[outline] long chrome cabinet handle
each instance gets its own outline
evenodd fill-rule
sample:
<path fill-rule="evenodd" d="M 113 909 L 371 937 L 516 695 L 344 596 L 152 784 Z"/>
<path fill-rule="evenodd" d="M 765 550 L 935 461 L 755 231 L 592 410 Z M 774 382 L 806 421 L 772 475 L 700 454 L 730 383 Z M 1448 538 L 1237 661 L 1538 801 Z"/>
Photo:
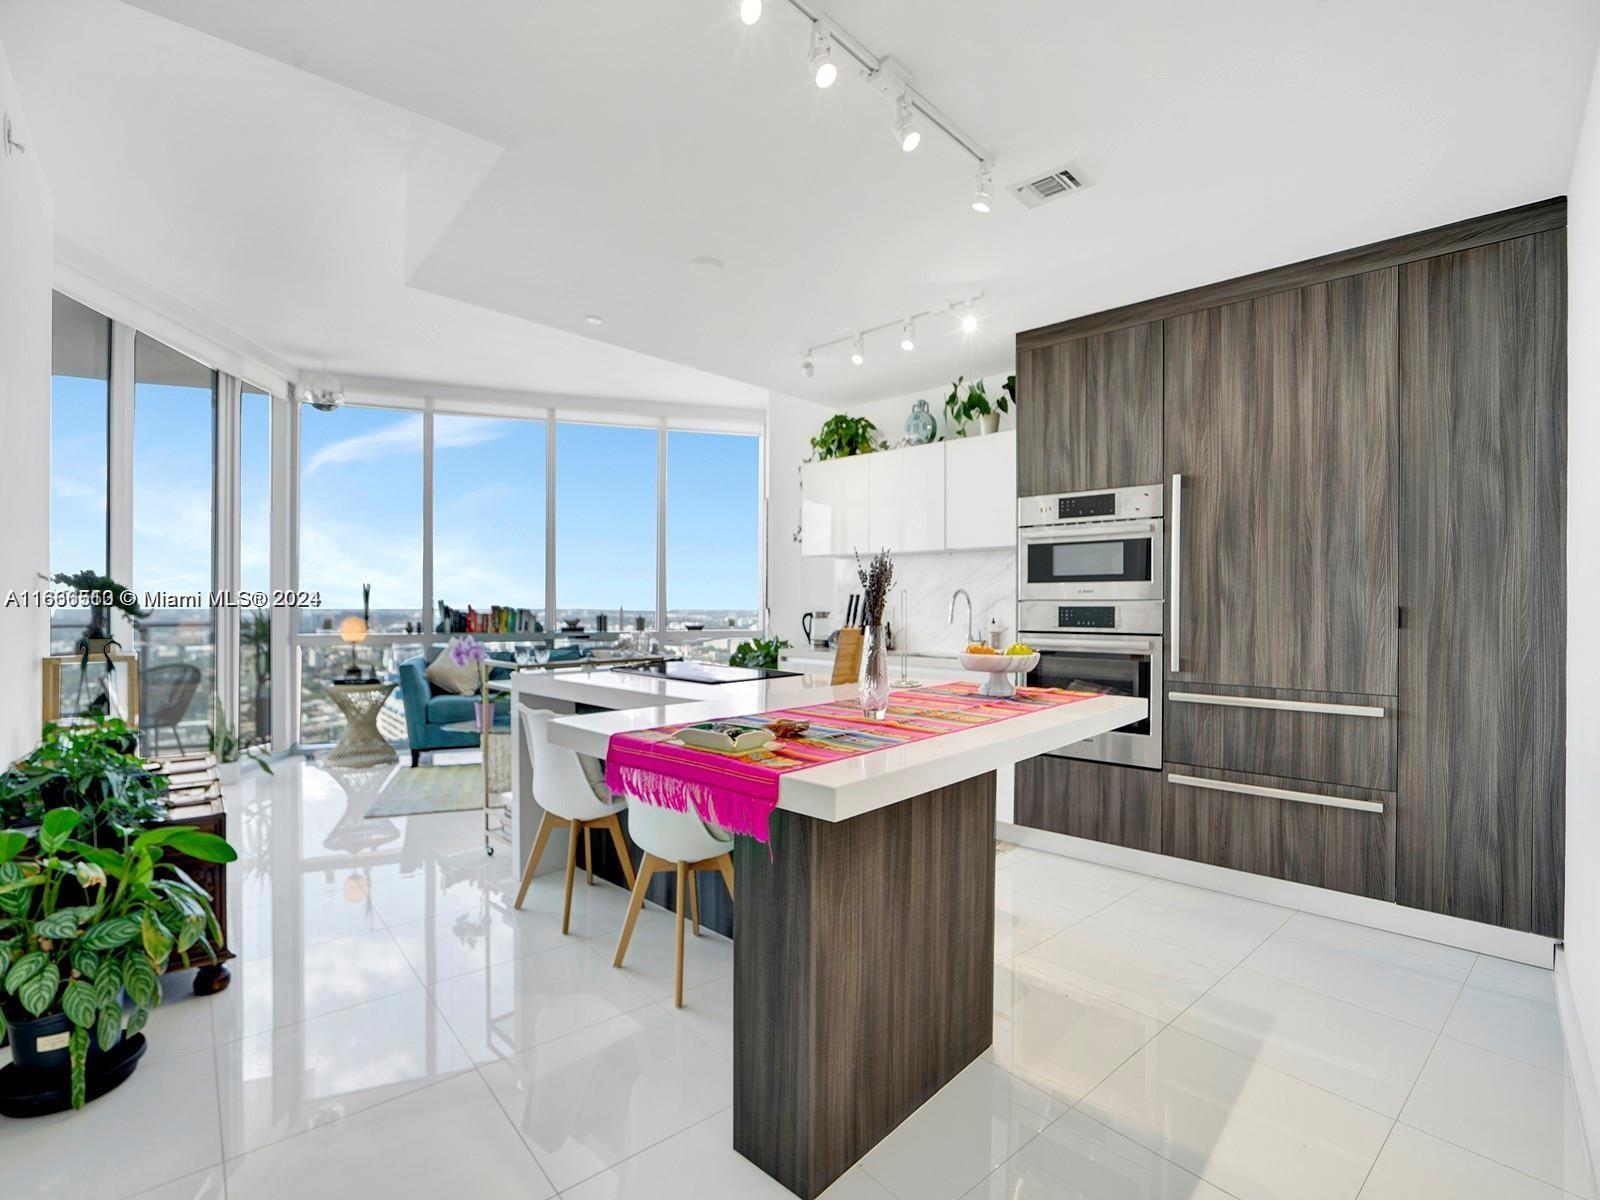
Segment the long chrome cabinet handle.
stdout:
<path fill-rule="evenodd" d="M 1380 706 L 1357 705 L 1323 702 L 1296 701 L 1257 697 L 1184 692 L 1169 692 L 1167 698 L 1173 702 L 1251 708 L 1295 712 L 1318 713 L 1380 719 L 1386 715 L 1386 709 Z"/>
<path fill-rule="evenodd" d="M 1170 670 L 1174 673 L 1180 672 L 1181 608 L 1181 562 L 1182 474 L 1173 474 L 1171 478 L 1170 497 L 1170 601 L 1171 623 L 1170 650 Z"/>
<path fill-rule="evenodd" d="M 1177 774 L 1167 774 L 1167 781 L 1180 786 L 1285 800 L 1300 803 L 1378 813 L 1385 811 L 1382 802 L 1360 800 L 1285 789 L 1238 783 Z"/>

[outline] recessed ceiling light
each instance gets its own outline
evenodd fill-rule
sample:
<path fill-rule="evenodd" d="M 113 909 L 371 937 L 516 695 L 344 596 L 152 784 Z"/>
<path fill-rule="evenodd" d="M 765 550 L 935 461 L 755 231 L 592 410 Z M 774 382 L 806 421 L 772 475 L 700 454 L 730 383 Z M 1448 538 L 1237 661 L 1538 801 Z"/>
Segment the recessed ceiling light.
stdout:
<path fill-rule="evenodd" d="M 739 0 L 738 7 L 738 15 L 744 25 L 751 26 L 757 23 L 762 15 L 762 0 Z"/>
<path fill-rule="evenodd" d="M 907 320 L 902 329 L 901 347 L 903 351 L 913 351 L 915 347 L 915 320 Z"/>
<path fill-rule="evenodd" d="M 832 39 L 822 31 L 820 24 L 814 24 L 811 50 L 809 60 L 816 86 L 822 90 L 831 87 L 837 79 L 838 70 L 831 57 Z"/>
<path fill-rule="evenodd" d="M 903 93 L 897 103 L 894 130 L 895 139 L 905 153 L 913 152 L 920 144 L 921 134 L 916 127 L 914 116 L 907 98 Z"/>
<path fill-rule="evenodd" d="M 592 326 L 598 326 L 603 324 L 603 318 L 596 314 L 587 314 L 584 319 L 586 323 Z"/>

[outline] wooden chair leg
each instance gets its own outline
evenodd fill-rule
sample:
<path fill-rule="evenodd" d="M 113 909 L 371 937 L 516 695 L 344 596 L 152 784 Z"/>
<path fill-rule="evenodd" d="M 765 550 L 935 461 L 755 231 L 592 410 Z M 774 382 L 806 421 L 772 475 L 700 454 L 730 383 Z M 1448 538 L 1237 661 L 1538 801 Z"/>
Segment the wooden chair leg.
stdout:
<path fill-rule="evenodd" d="M 688 864 L 679 860 L 676 866 L 677 880 L 677 898 L 675 951 L 675 1007 L 683 1008 L 683 972 L 685 929 L 685 903 L 686 881 L 688 874 Z"/>
<path fill-rule="evenodd" d="M 581 824 L 578 820 L 569 821 L 569 842 L 565 866 L 564 899 L 561 932 L 565 935 L 569 932 L 570 920 L 570 913 L 575 876 L 577 848 L 580 836 Z"/>
<path fill-rule="evenodd" d="M 691 867 L 687 879 L 689 906 L 691 915 L 693 936 L 700 937 L 700 929 L 697 872 Z"/>
<path fill-rule="evenodd" d="M 621 967 L 631 939 L 635 924 L 644 902 L 646 889 L 661 862 L 646 852 L 641 862 L 631 894 L 629 904 L 614 957 L 613 967 Z"/>
<path fill-rule="evenodd" d="M 635 883 L 635 875 L 627 845 L 618 817 L 613 814 L 604 819 L 604 823 L 610 835 L 621 863 L 621 868 L 630 891 Z"/>
<path fill-rule="evenodd" d="M 734 895 L 734 878 L 733 863 L 730 854 L 724 854 L 715 860 L 717 867 L 723 878 L 731 900 Z"/>
<path fill-rule="evenodd" d="M 520 909 L 535 875 L 538 864 L 558 819 L 546 811 L 542 816 L 535 840 L 523 872 L 513 908 Z"/>
<path fill-rule="evenodd" d="M 585 822 L 583 829 L 584 852 L 586 873 L 586 884 L 592 886 L 594 881 L 593 870 L 593 855 L 591 837 L 591 826 Z"/>

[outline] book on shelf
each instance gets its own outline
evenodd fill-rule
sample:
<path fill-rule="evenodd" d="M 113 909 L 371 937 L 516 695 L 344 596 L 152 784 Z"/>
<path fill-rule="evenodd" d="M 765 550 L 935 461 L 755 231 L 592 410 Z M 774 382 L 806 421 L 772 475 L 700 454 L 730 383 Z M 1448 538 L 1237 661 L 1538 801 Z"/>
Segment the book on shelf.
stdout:
<path fill-rule="evenodd" d="M 440 633 L 503 634 L 530 633 L 543 633 L 542 619 L 538 611 L 524 607 L 494 605 L 482 612 L 469 605 L 465 610 L 452 608 L 443 601 L 438 601 L 439 618 L 435 631 Z"/>

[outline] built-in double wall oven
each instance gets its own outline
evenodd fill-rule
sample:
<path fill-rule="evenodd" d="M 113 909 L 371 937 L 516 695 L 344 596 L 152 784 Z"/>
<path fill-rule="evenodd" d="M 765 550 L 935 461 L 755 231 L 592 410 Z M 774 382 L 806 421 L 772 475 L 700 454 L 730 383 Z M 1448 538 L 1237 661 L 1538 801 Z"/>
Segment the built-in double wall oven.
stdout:
<path fill-rule="evenodd" d="M 1061 748 L 1056 755 L 1154 769 L 1162 767 L 1163 561 L 1164 530 L 1161 485 L 1090 492 L 1029 497 L 1018 500 L 1018 634 L 1041 652 L 1039 664 L 1026 680 L 1029 684 L 1144 698 L 1150 703 L 1149 716 L 1141 722 Z"/>

